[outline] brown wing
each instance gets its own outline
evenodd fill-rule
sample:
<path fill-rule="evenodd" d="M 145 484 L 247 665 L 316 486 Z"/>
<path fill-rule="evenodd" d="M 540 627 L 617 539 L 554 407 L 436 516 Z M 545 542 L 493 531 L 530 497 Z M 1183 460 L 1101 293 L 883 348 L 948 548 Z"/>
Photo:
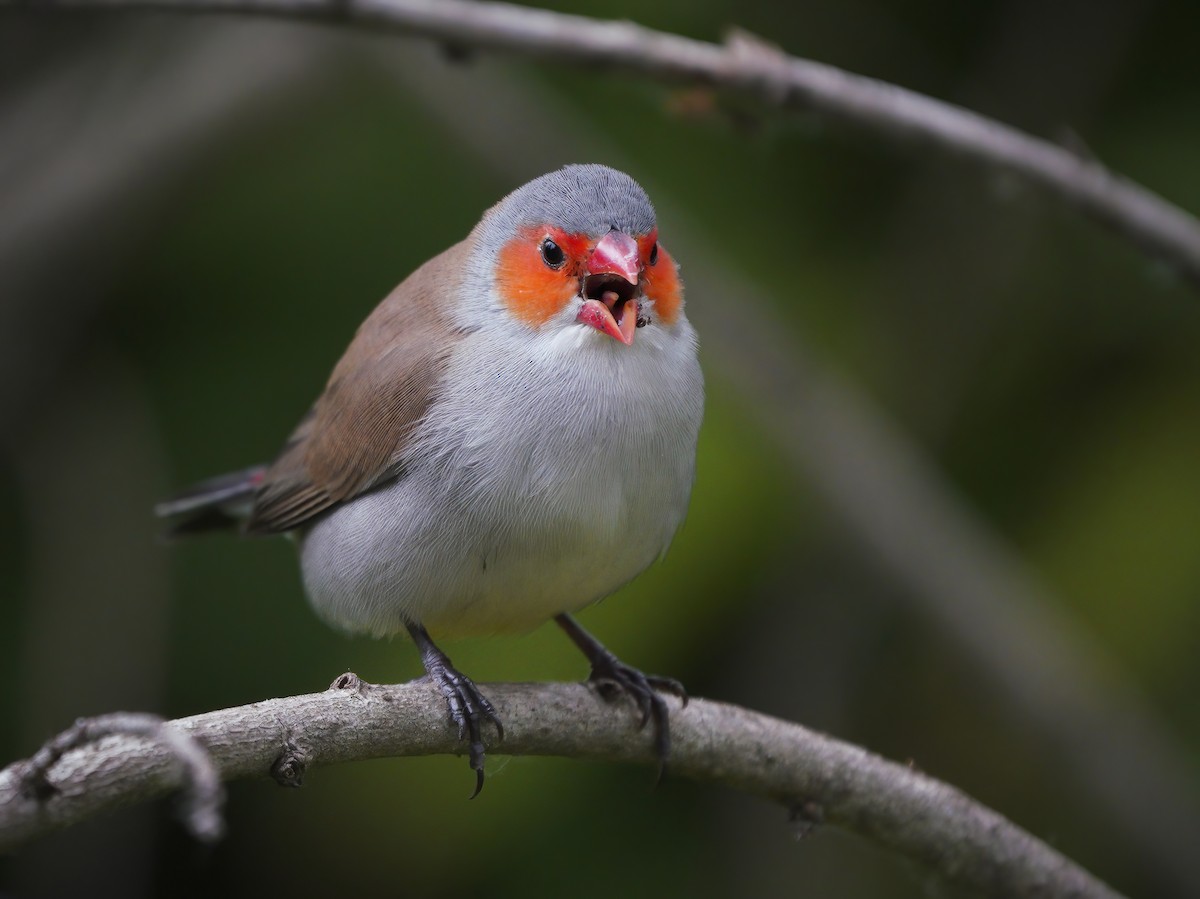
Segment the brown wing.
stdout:
<path fill-rule="evenodd" d="M 403 281 L 367 318 L 332 373 L 325 390 L 266 473 L 256 493 L 253 510 L 246 527 L 248 533 L 276 533 L 296 528 L 333 506 L 355 496 L 395 474 L 394 467 L 407 439 L 430 403 L 431 393 L 442 373 L 454 345 L 461 336 L 448 321 L 449 298 L 455 296 L 462 280 L 460 275 L 468 250 L 464 241 L 432 259 Z"/>

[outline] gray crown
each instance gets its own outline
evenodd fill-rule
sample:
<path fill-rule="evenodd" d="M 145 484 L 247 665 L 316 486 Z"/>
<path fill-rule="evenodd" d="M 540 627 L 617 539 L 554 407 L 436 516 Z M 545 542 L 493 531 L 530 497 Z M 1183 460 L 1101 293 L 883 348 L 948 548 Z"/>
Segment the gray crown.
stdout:
<path fill-rule="evenodd" d="M 617 170 L 599 164 L 577 164 L 568 166 L 535 179 L 505 197 L 488 214 L 488 224 L 494 233 L 510 234 L 523 226 L 550 224 L 568 231 L 600 235 L 614 228 L 635 236 L 648 233 L 657 225 L 654 208 L 642 187 L 629 176 Z"/>

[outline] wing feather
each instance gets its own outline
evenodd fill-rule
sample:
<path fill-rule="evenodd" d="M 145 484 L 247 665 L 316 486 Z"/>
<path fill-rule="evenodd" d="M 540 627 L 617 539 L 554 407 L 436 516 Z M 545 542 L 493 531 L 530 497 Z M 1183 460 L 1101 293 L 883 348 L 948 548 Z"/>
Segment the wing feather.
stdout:
<path fill-rule="evenodd" d="M 430 260 L 401 283 L 369 316 L 334 369 L 324 391 L 266 473 L 256 493 L 252 512 L 246 527 L 248 533 L 277 533 L 300 527 L 318 515 L 395 476 L 405 445 L 432 400 L 432 393 L 461 334 L 449 320 L 449 298 L 457 295 L 468 247 L 464 241 Z"/>

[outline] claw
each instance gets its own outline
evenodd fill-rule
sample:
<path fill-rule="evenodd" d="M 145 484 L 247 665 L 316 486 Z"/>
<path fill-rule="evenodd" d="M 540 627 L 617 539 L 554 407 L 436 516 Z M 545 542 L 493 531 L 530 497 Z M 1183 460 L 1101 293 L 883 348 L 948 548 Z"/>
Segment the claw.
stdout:
<path fill-rule="evenodd" d="M 657 691 L 657 681 L 662 679 L 648 677 L 638 670 L 623 663 L 609 652 L 594 659 L 590 682 L 602 682 L 615 686 L 619 692 L 629 696 L 636 704 L 641 715 L 638 729 L 643 729 L 653 718 L 654 724 L 654 746 L 659 765 L 657 778 L 660 782 L 665 775 L 667 763 L 670 753 L 669 711 L 665 701 Z M 605 697 L 611 701 L 615 697 L 615 691 L 610 689 Z"/>
<path fill-rule="evenodd" d="M 679 697 L 686 706 L 687 694 L 681 683 L 671 678 L 647 675 L 621 661 L 581 627 L 569 615 L 558 615 L 556 620 L 588 658 L 592 666 L 589 683 L 595 685 L 603 698 L 611 702 L 623 693 L 634 701 L 641 715 L 638 729 L 643 729 L 653 719 L 655 728 L 654 743 L 656 755 L 659 763 L 657 780 L 661 781 L 665 775 L 670 750 L 669 711 L 661 692 Z"/>
<path fill-rule="evenodd" d="M 451 720 L 458 726 L 458 740 L 467 742 L 469 765 L 476 775 L 476 786 L 470 798 L 476 798 L 484 784 L 485 749 L 482 741 L 481 722 L 486 721 L 495 725 L 498 741 L 504 738 L 504 730 L 494 706 L 480 691 L 473 681 L 453 667 L 449 659 L 432 641 L 425 629 L 418 625 L 410 625 L 408 629 L 419 649 L 428 676 L 445 698 Z"/>

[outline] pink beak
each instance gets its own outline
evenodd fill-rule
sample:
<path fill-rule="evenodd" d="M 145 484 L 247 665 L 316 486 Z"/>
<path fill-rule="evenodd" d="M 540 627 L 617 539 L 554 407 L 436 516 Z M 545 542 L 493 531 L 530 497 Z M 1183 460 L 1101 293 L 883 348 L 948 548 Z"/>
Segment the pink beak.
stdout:
<path fill-rule="evenodd" d="M 626 284 L 636 289 L 641 271 L 638 245 L 628 234 L 612 229 L 597 244 L 587 262 L 587 275 L 584 280 L 585 301 L 576 319 L 594 327 L 626 345 L 631 345 L 638 316 L 638 306 Z"/>

